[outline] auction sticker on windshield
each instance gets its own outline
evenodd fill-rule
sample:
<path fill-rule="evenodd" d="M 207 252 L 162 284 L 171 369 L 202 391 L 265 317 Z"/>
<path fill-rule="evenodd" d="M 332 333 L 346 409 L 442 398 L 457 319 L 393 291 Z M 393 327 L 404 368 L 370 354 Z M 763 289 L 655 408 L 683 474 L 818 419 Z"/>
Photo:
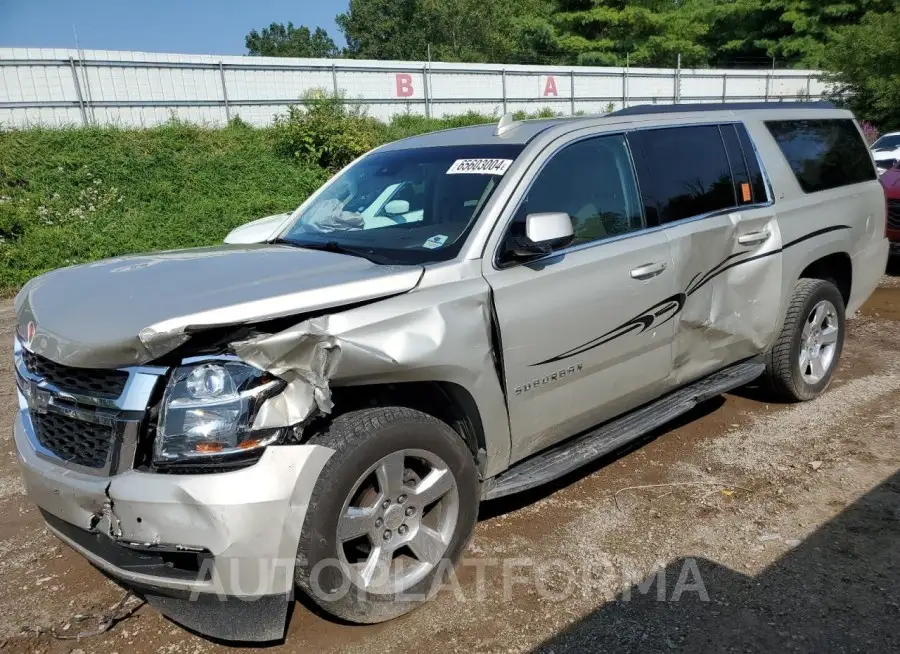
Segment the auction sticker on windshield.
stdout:
<path fill-rule="evenodd" d="M 454 162 L 446 174 L 478 174 L 503 175 L 514 161 L 506 159 L 461 159 Z"/>
<path fill-rule="evenodd" d="M 435 249 L 439 248 L 445 244 L 448 238 L 446 235 L 435 235 L 428 239 L 423 245 L 424 248 L 429 249 Z"/>

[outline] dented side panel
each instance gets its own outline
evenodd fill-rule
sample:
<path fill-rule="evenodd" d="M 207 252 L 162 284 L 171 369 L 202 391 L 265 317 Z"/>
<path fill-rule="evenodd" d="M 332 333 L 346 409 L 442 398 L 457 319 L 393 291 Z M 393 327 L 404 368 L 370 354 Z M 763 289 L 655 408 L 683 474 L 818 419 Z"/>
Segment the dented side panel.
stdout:
<path fill-rule="evenodd" d="M 673 348 L 673 386 L 679 386 L 765 350 L 777 326 L 782 307 L 782 240 L 773 205 L 676 224 L 665 230 L 672 244 L 672 253 L 678 277 L 677 286 L 685 295 L 683 310 L 675 317 L 675 338 Z"/>
<path fill-rule="evenodd" d="M 486 476 L 490 476 L 508 467 L 510 446 L 509 425 L 504 395 L 497 374 L 492 352 L 490 289 L 480 273 L 480 262 L 472 261 L 427 268 L 419 287 L 413 292 L 362 307 L 311 319 L 281 332 L 233 344 L 234 353 L 247 362 L 289 381 L 286 391 L 263 406 L 254 424 L 256 428 L 285 426 L 300 423 L 318 412 L 327 413 L 332 410 L 331 387 L 369 384 L 432 381 L 459 384 L 475 399 L 485 433 L 487 458 Z"/>

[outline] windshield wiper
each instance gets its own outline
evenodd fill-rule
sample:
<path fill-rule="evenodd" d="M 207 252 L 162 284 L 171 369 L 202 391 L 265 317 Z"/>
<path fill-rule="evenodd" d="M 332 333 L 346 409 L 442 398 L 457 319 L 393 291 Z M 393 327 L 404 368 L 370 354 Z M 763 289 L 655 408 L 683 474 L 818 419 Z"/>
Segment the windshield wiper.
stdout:
<path fill-rule="evenodd" d="M 374 253 L 371 249 L 353 247 L 341 244 L 336 241 L 316 242 L 297 241 L 283 238 L 278 238 L 271 242 L 277 244 L 281 244 L 304 249 L 317 250 L 359 257 L 377 263 L 379 263 L 373 259 Z"/>

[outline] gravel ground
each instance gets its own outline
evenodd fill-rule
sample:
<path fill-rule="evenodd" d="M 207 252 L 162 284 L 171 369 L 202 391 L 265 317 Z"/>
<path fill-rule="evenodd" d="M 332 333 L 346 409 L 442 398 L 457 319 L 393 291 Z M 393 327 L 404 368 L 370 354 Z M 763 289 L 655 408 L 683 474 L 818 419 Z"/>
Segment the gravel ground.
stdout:
<path fill-rule="evenodd" d="M 830 391 L 816 402 L 791 406 L 765 404 L 752 388 L 713 400 L 631 448 L 545 489 L 482 505 L 481 518 L 460 575 L 429 604 L 407 616 L 383 625 L 357 627 L 334 624 L 299 604 L 294 608 L 285 643 L 270 649 L 291 652 L 383 652 L 424 650 L 473 652 L 663 651 L 900 651 L 900 405 L 900 279 L 893 270 L 859 316 L 851 322 L 841 368 Z M 101 636 L 66 642 L 36 632 L 53 627 L 74 632 L 85 628 L 73 616 L 99 613 L 116 602 L 122 590 L 45 532 L 36 509 L 27 502 L 17 469 L 10 431 L 16 402 L 11 371 L 4 365 L 0 380 L 0 646 L 4 651 L 87 652 L 213 652 L 229 648 L 188 633 L 145 607 Z M 0 360 L 9 361 L 13 320 L 9 302 L 0 306 Z"/>

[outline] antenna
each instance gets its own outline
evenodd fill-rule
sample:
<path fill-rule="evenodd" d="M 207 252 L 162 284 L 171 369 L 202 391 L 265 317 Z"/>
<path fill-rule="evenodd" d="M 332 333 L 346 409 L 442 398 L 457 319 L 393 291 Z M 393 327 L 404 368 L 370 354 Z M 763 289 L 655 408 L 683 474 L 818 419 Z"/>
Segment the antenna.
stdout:
<path fill-rule="evenodd" d="M 506 113 L 500 118 L 495 132 L 495 136 L 501 136 L 506 133 L 519 126 L 519 122 L 515 120 L 512 113 Z"/>

